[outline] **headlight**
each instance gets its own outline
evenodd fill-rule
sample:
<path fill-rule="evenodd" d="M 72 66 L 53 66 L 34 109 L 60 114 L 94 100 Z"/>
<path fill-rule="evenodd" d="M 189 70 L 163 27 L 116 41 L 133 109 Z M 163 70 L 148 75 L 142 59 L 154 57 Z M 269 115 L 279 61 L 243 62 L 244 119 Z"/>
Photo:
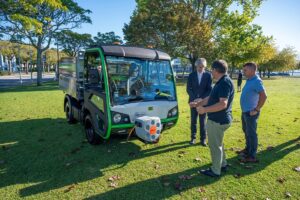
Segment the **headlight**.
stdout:
<path fill-rule="evenodd" d="M 113 118 L 114 123 L 119 123 L 121 120 L 122 119 L 121 114 L 118 114 L 118 113 L 114 115 Z"/>
<path fill-rule="evenodd" d="M 178 107 L 177 106 L 168 111 L 168 115 L 167 116 L 168 118 L 177 116 L 178 114 Z"/>
<path fill-rule="evenodd" d="M 176 109 L 178 108 L 174 108 L 173 110 L 172 108 L 172 116 L 178 115 L 177 114 L 178 110 Z"/>

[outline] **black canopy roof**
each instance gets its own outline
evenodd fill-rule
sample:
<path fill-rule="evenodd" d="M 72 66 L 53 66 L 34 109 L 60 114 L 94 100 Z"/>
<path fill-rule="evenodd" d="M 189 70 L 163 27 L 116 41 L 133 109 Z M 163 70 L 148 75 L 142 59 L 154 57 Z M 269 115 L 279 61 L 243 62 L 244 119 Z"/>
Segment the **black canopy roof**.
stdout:
<path fill-rule="evenodd" d="M 117 45 L 102 45 L 99 47 L 103 50 L 104 54 L 104 55 L 111 56 L 118 56 L 136 58 L 148 59 L 157 60 L 169 60 L 171 59 L 169 55 L 168 54 L 158 50 L 145 48 L 129 46 Z"/>

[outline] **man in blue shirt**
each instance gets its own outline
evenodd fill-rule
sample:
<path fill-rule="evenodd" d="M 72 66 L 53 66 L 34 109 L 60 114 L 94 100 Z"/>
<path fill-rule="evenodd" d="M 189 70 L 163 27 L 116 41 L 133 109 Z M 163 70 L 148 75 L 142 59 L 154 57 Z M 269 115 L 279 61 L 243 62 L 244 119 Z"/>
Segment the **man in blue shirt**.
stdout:
<path fill-rule="evenodd" d="M 245 85 L 243 88 L 240 99 L 240 103 L 242 111 L 242 128 L 245 135 L 246 145 L 245 149 L 237 152 L 243 156 L 240 162 L 259 162 L 256 158 L 257 147 L 258 143 L 257 134 L 257 123 L 260 113 L 260 111 L 263 106 L 265 102 L 267 97 L 266 92 L 261 79 L 256 75 L 257 65 L 252 62 L 248 62 L 243 67 L 243 72 L 247 80 Z"/>
<path fill-rule="evenodd" d="M 230 127 L 232 120 L 232 103 L 234 96 L 234 87 L 232 81 L 227 74 L 228 67 L 226 62 L 223 60 L 218 60 L 212 63 L 212 72 L 213 78 L 217 81 L 213 89 L 208 97 L 204 99 L 198 101 L 197 105 L 189 104 L 192 106 L 196 106 L 199 114 L 208 113 L 207 127 L 208 143 L 210 150 L 212 162 L 212 165 L 210 169 L 200 171 L 202 174 L 213 177 L 217 177 L 221 175 L 221 171 L 226 171 L 227 165 L 223 141 L 224 136 L 224 132 Z"/>

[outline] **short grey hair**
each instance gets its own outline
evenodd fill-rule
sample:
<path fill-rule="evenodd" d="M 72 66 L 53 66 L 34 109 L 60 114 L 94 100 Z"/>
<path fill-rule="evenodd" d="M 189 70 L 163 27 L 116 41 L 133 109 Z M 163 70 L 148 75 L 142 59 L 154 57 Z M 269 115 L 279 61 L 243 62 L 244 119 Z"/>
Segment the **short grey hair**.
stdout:
<path fill-rule="evenodd" d="M 203 65 L 205 68 L 207 65 L 207 63 L 205 58 L 198 58 L 195 63 L 195 66 Z"/>

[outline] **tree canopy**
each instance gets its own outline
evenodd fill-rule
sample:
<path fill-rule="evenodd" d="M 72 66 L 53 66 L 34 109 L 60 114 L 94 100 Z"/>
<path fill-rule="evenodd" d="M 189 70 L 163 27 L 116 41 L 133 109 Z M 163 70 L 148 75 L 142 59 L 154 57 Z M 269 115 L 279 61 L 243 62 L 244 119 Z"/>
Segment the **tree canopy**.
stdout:
<path fill-rule="evenodd" d="M 15 1 L 9 1 L 1 10 L 1 18 L 3 19 L 0 30 L 6 34 L 12 35 L 19 34 L 26 38 L 37 50 L 37 64 L 38 68 L 37 85 L 41 85 L 42 71 L 42 61 L 41 63 L 42 52 L 49 48 L 55 34 L 61 31 L 78 27 L 83 23 L 91 23 L 91 19 L 86 15 L 91 12 L 82 8 L 75 2 L 72 0 L 48 0 L 44 1 L 38 0 L 36 1 L 27 1 L 23 4 L 19 5 L 19 1 L 14 4 Z M 14 13 L 18 13 L 17 17 L 14 17 Z M 11 8 L 8 6 L 15 6 L 15 9 Z M 23 9 L 24 6 L 24 11 L 18 10 L 19 9 Z"/>
<path fill-rule="evenodd" d="M 78 52 L 83 49 L 87 47 L 93 43 L 92 39 L 90 34 L 81 34 L 68 30 L 64 30 L 57 34 L 56 37 L 57 41 L 62 48 L 65 53 L 69 56 L 73 56 L 73 57 L 77 56 Z"/>
<path fill-rule="evenodd" d="M 94 38 L 93 36 L 93 43 L 94 45 L 111 44 L 122 44 L 124 43 L 121 38 L 121 37 L 117 35 L 112 31 L 112 32 L 103 33 L 99 32 L 97 34 Z"/>
<path fill-rule="evenodd" d="M 148 46 L 164 50 L 174 57 L 185 57 L 190 59 L 192 65 L 199 55 L 210 57 L 212 49 L 212 31 L 210 25 L 204 21 L 200 19 L 191 6 L 187 6 L 181 2 L 175 2 L 171 0 L 153 0 L 151 1 L 144 1 L 142 7 L 138 6 L 131 17 L 130 23 L 125 25 L 123 29 L 127 43 L 134 45 Z"/>

